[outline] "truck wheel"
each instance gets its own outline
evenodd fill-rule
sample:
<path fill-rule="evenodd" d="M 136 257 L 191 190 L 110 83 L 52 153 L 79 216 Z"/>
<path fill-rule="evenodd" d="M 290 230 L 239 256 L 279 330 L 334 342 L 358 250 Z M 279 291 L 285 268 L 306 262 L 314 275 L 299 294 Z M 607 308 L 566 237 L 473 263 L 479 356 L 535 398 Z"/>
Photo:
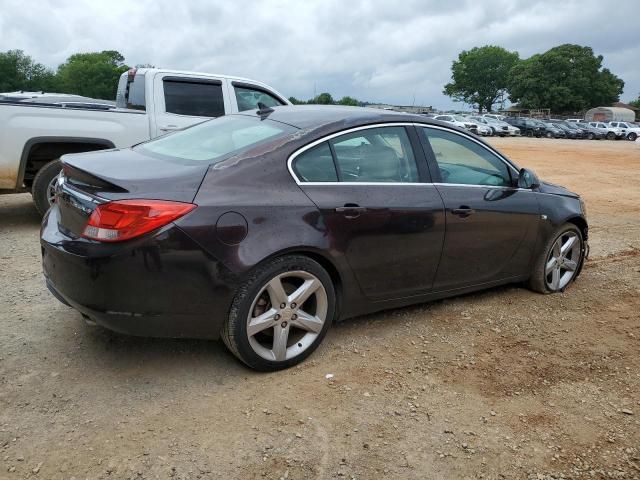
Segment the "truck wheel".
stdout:
<path fill-rule="evenodd" d="M 54 195 L 55 183 L 57 177 L 61 170 L 60 160 L 56 159 L 44 165 L 37 173 L 34 178 L 32 186 L 32 195 L 35 206 L 38 212 L 43 216 L 53 203 L 55 199 Z"/>

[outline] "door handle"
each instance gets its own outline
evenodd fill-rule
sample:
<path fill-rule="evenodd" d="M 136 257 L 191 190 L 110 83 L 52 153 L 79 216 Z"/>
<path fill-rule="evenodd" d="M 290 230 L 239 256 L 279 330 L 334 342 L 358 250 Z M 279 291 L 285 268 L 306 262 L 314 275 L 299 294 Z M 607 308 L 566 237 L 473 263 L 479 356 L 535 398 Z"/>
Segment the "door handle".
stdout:
<path fill-rule="evenodd" d="M 461 206 L 458 208 L 452 209 L 451 212 L 452 214 L 457 215 L 463 218 L 465 218 L 469 216 L 475 212 L 475 210 L 466 206 Z"/>
<path fill-rule="evenodd" d="M 160 127 L 160 131 L 167 132 L 178 130 L 180 128 L 176 125 L 168 125 L 166 126 Z"/>
<path fill-rule="evenodd" d="M 336 213 L 341 213 L 347 218 L 355 218 L 359 217 L 362 213 L 366 211 L 366 208 L 355 204 L 346 203 L 343 207 L 339 207 L 335 208 Z"/>

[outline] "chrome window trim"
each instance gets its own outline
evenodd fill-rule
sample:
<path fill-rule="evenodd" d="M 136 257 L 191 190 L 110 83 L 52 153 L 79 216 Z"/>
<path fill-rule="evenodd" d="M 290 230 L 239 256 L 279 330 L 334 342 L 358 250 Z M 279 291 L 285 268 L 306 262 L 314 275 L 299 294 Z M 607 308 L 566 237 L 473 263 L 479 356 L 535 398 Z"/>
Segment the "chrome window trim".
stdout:
<path fill-rule="evenodd" d="M 517 177 L 518 173 L 518 169 L 504 157 L 493 149 L 463 132 L 458 132 L 454 130 L 441 126 L 423 123 L 409 122 L 387 122 L 385 123 L 373 124 L 355 127 L 328 135 L 312 142 L 300 148 L 290 155 L 287 161 L 287 169 L 297 185 L 302 185 L 317 186 L 321 185 L 332 186 L 340 185 L 351 186 L 364 185 L 393 186 L 428 185 L 468 187 L 495 188 L 513 188 L 519 190 L 530 190 L 517 187 L 465 184 L 461 184 L 422 182 L 310 182 L 302 181 L 298 178 L 293 169 L 293 162 L 298 156 L 307 151 L 322 143 L 337 137 L 358 131 L 376 128 L 395 127 L 401 126 L 404 127 L 410 126 L 426 128 L 432 128 L 449 132 L 460 136 L 476 143 L 494 155 L 505 164 Z"/>
<path fill-rule="evenodd" d="M 324 142 L 340 136 L 359 131 L 376 128 L 413 126 L 415 124 L 411 122 L 388 122 L 386 123 L 380 123 L 355 127 L 328 135 L 300 148 L 290 155 L 287 161 L 287 166 L 290 174 L 298 185 L 304 184 L 305 185 L 316 184 L 325 185 L 338 184 L 363 185 L 367 184 L 372 185 L 389 185 L 393 182 L 310 182 L 300 181 L 293 169 L 293 160 L 306 151 Z M 398 184 L 405 185 L 415 185 L 418 183 L 410 183 L 398 182 Z"/>

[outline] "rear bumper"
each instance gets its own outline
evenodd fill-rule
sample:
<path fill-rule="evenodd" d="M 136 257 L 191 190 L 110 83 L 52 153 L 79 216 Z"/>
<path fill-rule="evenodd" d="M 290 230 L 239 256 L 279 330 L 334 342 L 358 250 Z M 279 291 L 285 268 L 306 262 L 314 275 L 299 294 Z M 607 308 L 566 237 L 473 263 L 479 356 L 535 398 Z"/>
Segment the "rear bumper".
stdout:
<path fill-rule="evenodd" d="M 44 219 L 41 235 L 43 270 L 48 289 L 60 300 L 100 325 L 121 333 L 143 336 L 164 337 L 217 338 L 233 298 L 235 279 L 227 269 L 208 255 L 188 236 L 177 227 L 171 226 L 138 240 L 116 244 L 106 244 L 65 236 L 57 227 L 57 210 L 55 205 Z"/>

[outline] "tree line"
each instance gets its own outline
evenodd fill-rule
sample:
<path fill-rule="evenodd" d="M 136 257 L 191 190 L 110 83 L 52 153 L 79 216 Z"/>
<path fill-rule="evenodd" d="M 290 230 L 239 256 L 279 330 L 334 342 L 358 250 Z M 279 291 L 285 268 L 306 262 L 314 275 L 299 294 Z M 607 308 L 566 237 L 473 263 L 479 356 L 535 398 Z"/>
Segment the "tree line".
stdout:
<path fill-rule="evenodd" d="M 550 108 L 555 112 L 576 112 L 597 106 L 609 105 L 618 100 L 625 83 L 602 65 L 603 56 L 595 56 L 591 47 L 567 44 L 554 47 L 546 52 L 521 60 L 519 54 L 497 46 L 488 45 L 461 52 L 453 63 L 451 82 L 445 85 L 443 93 L 458 101 L 463 101 L 482 111 L 490 111 L 501 99 L 506 98 L 524 108 Z M 130 68 L 125 62 L 124 55 L 112 50 L 73 54 L 54 70 L 35 61 L 21 50 L 0 51 L 0 93 L 20 90 L 71 93 L 99 99 L 115 99 L 119 76 Z M 369 104 L 349 96 L 336 100 L 330 93 L 324 92 L 306 101 L 292 97 L 288 99 L 294 104 L 333 104 L 355 106 L 365 106 Z M 630 104 L 640 107 L 640 97 Z M 135 65 L 139 67 L 147 67 L 152 65 Z"/>
<path fill-rule="evenodd" d="M 330 93 L 325 92 L 321 93 L 313 98 L 306 101 L 297 99 L 296 97 L 289 97 L 289 101 L 294 105 L 307 104 L 334 105 L 357 106 L 363 106 L 367 104 L 366 102 L 361 102 L 354 98 L 349 96 L 345 96 L 338 100 L 334 100 L 334 99 Z"/>
<path fill-rule="evenodd" d="M 107 50 L 99 52 L 81 53 L 73 54 L 55 70 L 49 68 L 35 61 L 21 50 L 11 50 L 4 52 L 0 52 L 0 92 L 7 92 L 23 90 L 28 91 L 39 91 L 75 94 L 93 98 L 111 100 L 115 99 L 119 76 L 130 68 L 124 61 L 124 56 L 117 51 Z"/>
<path fill-rule="evenodd" d="M 510 51 L 498 46 L 488 45 L 461 52 L 452 64 L 452 82 L 445 84 L 443 93 L 458 101 L 462 101 L 475 107 L 480 111 L 491 111 L 494 105 L 507 95 L 510 101 L 525 109 L 548 108 L 555 112 L 577 112 L 598 106 L 607 106 L 618 100 L 624 86 L 624 81 L 602 66 L 603 56 L 596 56 L 590 47 L 569 44 L 564 44 L 522 60 L 517 52 Z"/>

